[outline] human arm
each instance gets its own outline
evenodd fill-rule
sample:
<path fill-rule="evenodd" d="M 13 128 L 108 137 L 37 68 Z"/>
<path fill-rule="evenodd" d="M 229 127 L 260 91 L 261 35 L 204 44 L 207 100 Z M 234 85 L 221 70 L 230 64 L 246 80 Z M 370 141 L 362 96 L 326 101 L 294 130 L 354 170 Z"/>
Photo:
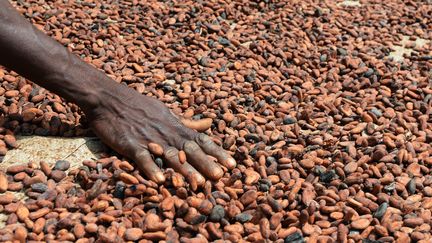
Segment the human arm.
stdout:
<path fill-rule="evenodd" d="M 200 174 L 215 180 L 221 177 L 223 172 L 219 165 L 208 159 L 207 155 L 211 155 L 217 158 L 226 167 L 231 168 L 235 166 L 235 161 L 222 149 L 211 141 L 209 137 L 184 126 L 171 113 L 164 104 L 153 98 L 142 95 L 132 89 L 117 83 L 102 72 L 89 65 L 76 56 L 69 52 L 66 48 L 37 29 L 21 16 L 8 1 L 2 0 L 0 4 L 0 64 L 14 70 L 29 79 L 68 100 L 77 104 L 87 116 L 93 130 L 105 143 L 118 152 L 133 159 L 148 178 L 160 183 L 164 181 L 162 172 L 153 161 L 152 157 L 147 148 L 150 142 L 159 143 L 165 150 L 164 156 L 168 166 L 173 168 L 187 177 L 192 177 L 201 184 L 205 180 Z M 185 150 L 188 162 L 183 164 L 178 161 L 177 150 Z"/>

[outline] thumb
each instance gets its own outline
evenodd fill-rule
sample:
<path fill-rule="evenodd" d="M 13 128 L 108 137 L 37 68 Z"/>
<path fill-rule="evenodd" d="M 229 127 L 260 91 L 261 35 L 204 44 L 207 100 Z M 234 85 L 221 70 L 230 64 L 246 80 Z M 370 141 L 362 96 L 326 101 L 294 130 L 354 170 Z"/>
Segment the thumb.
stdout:
<path fill-rule="evenodd" d="M 210 128 L 212 124 L 213 120 L 214 119 L 209 118 L 205 118 L 198 120 L 187 119 L 176 114 L 171 110 L 170 110 L 172 115 L 179 119 L 183 125 L 191 129 L 193 129 L 199 132 L 203 132 Z"/>
<path fill-rule="evenodd" d="M 212 124 L 213 120 L 210 118 L 206 118 L 198 120 L 194 120 L 182 118 L 180 118 L 180 121 L 187 127 L 191 129 L 193 129 L 199 132 L 203 132 L 210 128 Z"/>

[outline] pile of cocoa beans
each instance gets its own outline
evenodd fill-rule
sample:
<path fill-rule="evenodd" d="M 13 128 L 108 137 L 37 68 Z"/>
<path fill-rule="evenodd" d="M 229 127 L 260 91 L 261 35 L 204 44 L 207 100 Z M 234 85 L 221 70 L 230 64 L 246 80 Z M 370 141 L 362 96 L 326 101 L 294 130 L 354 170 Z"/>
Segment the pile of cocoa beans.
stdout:
<path fill-rule="evenodd" d="M 210 242 L 431 242 L 432 196 L 432 26 L 431 5 L 426 1 L 385 1 L 363 0 L 350 7 L 339 1 L 285 1 L 269 0 L 171 1 L 111 0 L 103 1 L 23 0 L 12 2 L 27 19 L 71 51 L 118 82 L 165 103 L 177 114 L 190 119 L 212 118 L 213 123 L 206 133 L 233 155 L 239 165 L 217 182 L 207 181 L 203 187 L 192 188 L 182 176 L 170 169 L 165 169 L 166 181 L 162 186 L 143 178 L 132 161 L 110 155 L 97 161 L 84 161 L 80 168 L 71 170 L 68 161 L 59 161 L 54 165 L 36 161 L 13 165 L 0 174 L 0 211 L 7 216 L 5 228 L 0 229 L 0 241 L 38 242 L 42 241 L 81 242 Z M 82 136 L 91 134 L 79 108 L 9 70 L 0 68 L 0 156 L 16 146 L 14 135 Z M 411 52 L 399 63 L 388 56 L 406 35 Z M 423 45 L 416 44 L 419 39 L 425 40 Z M 24 200 L 17 196 L 25 193 Z"/>

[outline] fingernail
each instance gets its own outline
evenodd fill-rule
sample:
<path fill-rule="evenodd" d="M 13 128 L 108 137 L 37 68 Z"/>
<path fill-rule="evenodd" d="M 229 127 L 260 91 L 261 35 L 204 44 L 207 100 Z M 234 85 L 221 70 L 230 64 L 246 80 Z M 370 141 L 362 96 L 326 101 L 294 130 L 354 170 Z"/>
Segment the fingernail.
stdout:
<path fill-rule="evenodd" d="M 205 179 L 202 175 L 198 174 L 195 174 L 195 177 L 198 185 L 203 185 L 205 183 Z"/>
<path fill-rule="evenodd" d="M 222 169 L 219 167 L 217 167 L 217 169 L 216 167 L 212 176 L 213 181 L 214 180 L 218 180 L 222 177 L 224 173 Z"/>
<path fill-rule="evenodd" d="M 190 180 L 189 181 L 190 186 L 192 190 L 192 191 L 196 191 L 198 187 L 198 183 L 196 177 L 192 176 Z"/>
<path fill-rule="evenodd" d="M 160 184 L 165 182 L 165 176 L 161 173 L 156 173 L 154 176 L 155 183 L 156 181 L 159 185 Z"/>
<path fill-rule="evenodd" d="M 231 157 L 229 158 L 225 161 L 226 166 L 227 164 L 228 169 L 232 169 L 235 168 L 236 164 L 236 161 L 232 158 Z"/>

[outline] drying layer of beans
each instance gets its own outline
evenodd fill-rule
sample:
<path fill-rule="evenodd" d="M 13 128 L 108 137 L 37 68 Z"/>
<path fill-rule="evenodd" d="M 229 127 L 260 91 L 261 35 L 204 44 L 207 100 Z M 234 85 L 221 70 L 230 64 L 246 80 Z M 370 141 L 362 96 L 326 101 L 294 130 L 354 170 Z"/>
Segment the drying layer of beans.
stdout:
<path fill-rule="evenodd" d="M 118 242 L 127 241 L 206 242 L 210 241 L 253 242 L 431 242 L 432 178 L 432 122 L 432 47 L 432 5 L 426 1 L 360 1 L 357 6 L 345 6 L 335 1 L 253 1 L 163 1 L 113 0 L 101 1 L 22 0 L 13 3 L 35 25 L 89 63 L 102 70 L 118 82 L 163 101 L 176 113 L 192 119 L 213 118 L 212 126 L 206 132 L 235 157 L 239 165 L 217 182 L 208 181 L 198 188 L 170 169 L 165 170 L 167 182 L 159 186 L 141 176 L 131 161 L 111 156 L 97 161 L 84 161 L 81 168 L 70 170 L 68 161 L 59 161 L 54 165 L 32 162 L 12 166 L 0 175 L 0 210 L 8 216 L 5 227 L 0 230 L 0 241 L 37 241 Z M 1 134 L 0 154 L 17 145 L 13 134 L 59 135 L 63 136 L 86 135 L 88 130 L 77 106 L 65 103 L 61 98 L 3 68 L 0 72 Z M 413 51 L 399 63 L 387 56 L 405 35 L 409 37 L 408 46 Z M 23 191 L 28 198 L 20 202 L 13 191 Z M 427 41 L 423 46 L 415 44 L 419 38 Z M 162 165 L 163 159 L 155 158 Z"/>

